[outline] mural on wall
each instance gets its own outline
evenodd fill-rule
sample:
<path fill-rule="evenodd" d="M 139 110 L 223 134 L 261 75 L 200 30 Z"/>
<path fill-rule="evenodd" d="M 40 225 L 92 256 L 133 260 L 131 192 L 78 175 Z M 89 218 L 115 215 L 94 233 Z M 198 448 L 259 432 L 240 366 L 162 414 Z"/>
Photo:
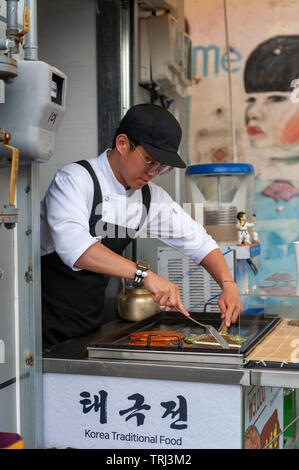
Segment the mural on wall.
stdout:
<path fill-rule="evenodd" d="M 205 2 L 194 0 L 185 0 L 185 12 L 193 44 L 193 73 L 201 78 L 201 82 L 191 89 L 190 100 L 189 159 L 191 163 L 244 162 L 253 164 L 255 171 L 255 193 L 253 210 L 257 215 L 257 228 L 261 244 L 261 254 L 259 258 L 260 270 L 253 282 L 259 281 L 279 270 L 295 269 L 292 241 L 299 240 L 299 60 L 299 37 L 298 32 L 299 4 L 294 0 L 253 0 L 249 3 L 232 0 L 212 0 Z M 279 258 L 279 269 L 276 263 Z"/>
<path fill-rule="evenodd" d="M 250 144 L 256 157 L 255 165 L 259 167 L 263 176 L 286 176 L 299 177 L 299 107 L 296 87 L 299 76 L 299 35 L 286 35 L 271 38 L 258 45 L 252 52 L 246 61 L 244 73 L 244 84 L 245 90 L 248 95 L 245 113 L 245 121 Z M 292 169 L 296 170 L 294 174 L 290 173 Z M 280 185 L 281 191 L 284 186 Z"/>
<path fill-rule="evenodd" d="M 223 11 L 223 0 L 212 0 L 212 2 L 202 2 L 194 0 L 186 0 L 185 5 L 185 11 L 187 30 L 191 36 L 193 44 L 193 75 L 200 78 L 200 83 L 192 88 L 190 110 L 189 149 L 189 155 L 190 163 L 200 163 L 230 161 L 232 158 L 231 128 L 230 115 L 229 90 L 227 75 L 227 57 Z"/>

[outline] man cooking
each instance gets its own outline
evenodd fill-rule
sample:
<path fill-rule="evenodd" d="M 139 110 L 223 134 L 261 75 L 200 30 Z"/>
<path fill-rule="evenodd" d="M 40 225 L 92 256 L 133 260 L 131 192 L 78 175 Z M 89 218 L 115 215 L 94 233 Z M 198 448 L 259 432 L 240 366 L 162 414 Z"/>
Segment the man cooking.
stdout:
<path fill-rule="evenodd" d="M 222 318 L 228 326 L 236 321 L 242 309 L 238 289 L 233 280 L 225 260 L 215 241 L 208 235 L 203 227 L 197 223 L 160 187 L 151 181 L 155 176 L 167 173 L 174 167 L 185 168 L 185 164 L 177 153 L 182 133 L 179 123 L 167 109 L 152 104 L 140 104 L 132 107 L 121 121 L 115 135 L 112 147 L 94 159 L 67 164 L 56 173 L 41 204 L 41 256 L 43 337 L 43 346 L 48 347 L 64 340 L 86 334 L 100 327 L 102 322 L 106 287 L 111 275 L 133 280 L 136 286 L 143 285 L 152 295 L 155 301 L 172 309 L 179 308 L 183 313 L 188 314 L 182 302 L 178 286 L 150 270 L 146 262 L 134 262 L 122 256 L 123 251 L 137 234 L 146 233 L 148 237 L 155 237 L 186 255 L 205 268 L 222 288 L 219 303 Z"/>

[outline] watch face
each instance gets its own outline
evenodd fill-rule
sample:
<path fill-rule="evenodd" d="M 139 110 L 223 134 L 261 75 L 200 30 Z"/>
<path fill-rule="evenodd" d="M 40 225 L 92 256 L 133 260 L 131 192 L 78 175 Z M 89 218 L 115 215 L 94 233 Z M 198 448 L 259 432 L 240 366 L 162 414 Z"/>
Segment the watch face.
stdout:
<path fill-rule="evenodd" d="M 137 265 L 140 269 L 146 269 L 146 271 L 149 267 L 149 264 L 143 261 L 139 261 L 138 260 Z"/>

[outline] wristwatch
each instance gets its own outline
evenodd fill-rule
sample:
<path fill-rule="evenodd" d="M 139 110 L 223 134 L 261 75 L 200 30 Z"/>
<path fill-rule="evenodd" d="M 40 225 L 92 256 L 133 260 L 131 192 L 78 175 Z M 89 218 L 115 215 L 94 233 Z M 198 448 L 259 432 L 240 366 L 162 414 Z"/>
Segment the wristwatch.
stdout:
<path fill-rule="evenodd" d="M 147 262 L 141 261 L 137 261 L 137 270 L 135 273 L 135 277 L 133 283 L 136 287 L 140 287 L 144 278 L 147 277 L 147 272 L 145 272 L 149 269 L 149 265 Z"/>

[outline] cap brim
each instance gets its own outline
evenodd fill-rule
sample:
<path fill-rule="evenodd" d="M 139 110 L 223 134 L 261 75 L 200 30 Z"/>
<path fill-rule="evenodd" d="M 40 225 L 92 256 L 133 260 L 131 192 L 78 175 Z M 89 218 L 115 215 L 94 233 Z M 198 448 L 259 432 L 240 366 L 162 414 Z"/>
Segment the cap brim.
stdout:
<path fill-rule="evenodd" d="M 159 162 L 165 165 L 172 166 L 170 167 L 186 168 L 186 165 L 179 155 L 175 152 L 164 151 L 149 144 L 144 142 L 140 142 L 141 144 L 144 148 L 149 154 L 152 157 Z"/>

